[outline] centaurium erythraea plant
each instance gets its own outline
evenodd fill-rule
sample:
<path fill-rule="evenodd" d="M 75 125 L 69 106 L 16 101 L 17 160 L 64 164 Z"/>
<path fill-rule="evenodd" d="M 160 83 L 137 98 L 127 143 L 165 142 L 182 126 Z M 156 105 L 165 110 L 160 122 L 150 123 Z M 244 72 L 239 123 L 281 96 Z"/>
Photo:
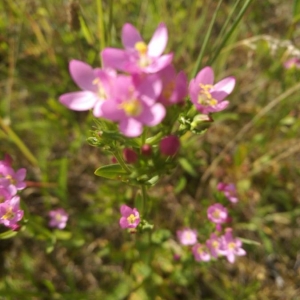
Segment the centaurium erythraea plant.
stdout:
<path fill-rule="evenodd" d="M 235 84 L 235 79 L 230 76 L 214 84 L 214 71 L 210 66 L 205 67 L 188 83 L 187 77 L 182 70 L 177 73 L 172 63 L 173 53 L 164 54 L 168 39 L 168 32 L 164 23 L 159 24 L 148 44 L 143 39 L 139 32 L 132 24 L 126 23 L 122 29 L 121 38 L 124 49 L 106 48 L 101 51 L 102 68 L 94 68 L 83 62 L 76 60 L 72 60 L 69 65 L 69 70 L 74 81 L 82 91 L 74 92 L 65 94 L 60 97 L 60 102 L 70 109 L 80 111 L 92 109 L 94 117 L 102 119 L 104 124 L 95 135 L 93 141 L 97 147 L 105 147 L 115 159 L 111 170 L 116 170 L 116 176 L 100 171 L 97 175 L 121 180 L 141 186 L 143 197 L 146 191 L 146 185 L 154 185 L 155 180 L 164 174 L 163 162 L 167 162 L 168 168 L 174 168 L 176 160 L 179 155 L 180 141 L 181 136 L 188 130 L 198 133 L 203 122 L 212 122 L 211 114 L 224 110 L 230 104 L 225 98 L 233 91 Z M 197 242 L 197 230 L 188 228 L 177 231 L 177 236 L 181 245 L 192 245 L 192 252 L 196 261 L 208 261 L 213 258 L 226 255 L 229 261 L 232 262 L 232 255 L 241 255 L 240 240 L 232 238 L 229 232 L 222 236 L 222 224 L 226 222 L 228 215 L 227 209 L 220 204 L 216 204 L 209 207 L 207 213 L 208 219 L 216 224 L 216 231 L 211 233 L 210 237 L 206 242 L 201 244 Z M 139 226 L 142 232 L 146 220 L 142 220 L 138 210 L 123 204 L 120 209 L 121 217 L 119 221 L 120 228 L 134 230 Z M 231 202 L 237 202 L 232 185 L 222 191 Z M 174 126 L 178 119 L 185 128 Z M 196 109 L 190 109 L 192 105 L 186 105 L 188 100 Z M 195 116 L 195 110 L 201 113 Z"/>

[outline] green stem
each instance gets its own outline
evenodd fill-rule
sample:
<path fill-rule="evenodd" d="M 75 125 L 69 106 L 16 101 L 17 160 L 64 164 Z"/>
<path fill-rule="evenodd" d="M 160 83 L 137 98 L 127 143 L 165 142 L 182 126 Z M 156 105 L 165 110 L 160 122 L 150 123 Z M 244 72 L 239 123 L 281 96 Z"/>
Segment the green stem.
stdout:
<path fill-rule="evenodd" d="M 117 150 L 113 152 L 114 155 L 118 162 L 127 173 L 131 173 L 131 171 L 126 164 L 123 159 L 121 153 Z"/>
<path fill-rule="evenodd" d="M 142 194 L 143 204 L 143 211 L 146 212 L 147 200 L 148 196 L 147 194 L 146 187 L 143 185 L 141 185 Z"/>
<path fill-rule="evenodd" d="M 98 28 L 100 43 L 100 50 L 102 50 L 104 49 L 106 45 L 105 36 L 105 26 L 103 10 L 102 0 L 97 0 L 97 10 L 98 20 L 97 25 L 98 23 Z"/>
<path fill-rule="evenodd" d="M 13 141 L 23 154 L 30 162 L 32 165 L 37 166 L 38 166 L 38 162 L 34 155 L 32 153 L 19 137 L 10 127 L 10 126 L 6 124 L 2 118 L 0 116 L 0 125 L 9 138 Z"/>
<path fill-rule="evenodd" d="M 215 22 L 217 14 L 219 10 L 222 0 L 219 0 L 217 7 L 214 13 L 205 36 L 204 39 L 200 52 L 197 59 L 196 64 L 193 70 L 192 74 L 192 78 L 194 78 L 199 70 L 200 68 L 203 57 L 208 43 L 208 41 L 211 35 L 213 26 Z"/>

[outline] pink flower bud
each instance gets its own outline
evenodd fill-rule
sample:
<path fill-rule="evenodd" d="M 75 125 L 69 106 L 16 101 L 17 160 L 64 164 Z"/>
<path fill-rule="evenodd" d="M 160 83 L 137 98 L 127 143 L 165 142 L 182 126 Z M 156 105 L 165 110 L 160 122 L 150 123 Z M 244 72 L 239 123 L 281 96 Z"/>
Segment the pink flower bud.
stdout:
<path fill-rule="evenodd" d="M 169 135 L 171 136 L 164 137 L 160 142 L 159 147 L 162 154 L 166 156 L 171 156 L 175 155 L 178 151 L 180 147 L 180 142 L 178 137 L 173 135 Z"/>
<path fill-rule="evenodd" d="M 151 145 L 147 144 L 145 144 L 141 147 L 141 151 L 142 155 L 147 156 L 151 156 L 152 152 L 152 150 Z"/>
<path fill-rule="evenodd" d="M 133 150 L 129 148 L 125 148 L 123 151 L 123 155 L 126 162 L 126 163 L 133 164 L 137 161 L 138 157 L 136 152 Z"/>

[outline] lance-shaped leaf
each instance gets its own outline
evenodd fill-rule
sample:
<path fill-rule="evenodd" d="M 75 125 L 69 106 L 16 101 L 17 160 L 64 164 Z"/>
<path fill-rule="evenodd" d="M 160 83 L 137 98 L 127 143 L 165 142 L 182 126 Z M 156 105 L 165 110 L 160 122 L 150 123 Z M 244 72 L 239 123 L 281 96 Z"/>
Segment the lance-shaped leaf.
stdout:
<path fill-rule="evenodd" d="M 128 172 L 123 169 L 120 164 L 110 164 L 112 165 L 108 165 L 100 167 L 94 172 L 95 175 L 106 178 L 111 179 L 116 179 L 118 180 L 123 179 L 124 175 L 128 175 Z"/>

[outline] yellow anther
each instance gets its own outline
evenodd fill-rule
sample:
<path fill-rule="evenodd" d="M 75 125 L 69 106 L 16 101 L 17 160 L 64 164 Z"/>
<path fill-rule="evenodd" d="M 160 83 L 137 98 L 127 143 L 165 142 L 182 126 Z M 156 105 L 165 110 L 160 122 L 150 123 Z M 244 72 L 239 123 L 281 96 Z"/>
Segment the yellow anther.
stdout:
<path fill-rule="evenodd" d="M 165 99 L 169 99 L 171 96 L 173 92 L 175 87 L 175 83 L 172 81 L 170 82 L 169 82 L 163 90 L 162 95 Z"/>
<path fill-rule="evenodd" d="M 135 44 L 135 48 L 140 54 L 144 55 L 146 54 L 148 49 L 146 44 L 144 42 L 140 41 Z"/>
<path fill-rule="evenodd" d="M 131 100 L 127 101 L 126 101 L 121 104 L 120 107 L 121 108 L 124 110 L 127 116 L 139 116 L 142 111 L 142 106 L 140 102 L 136 99 Z"/>
<path fill-rule="evenodd" d="M 127 218 L 128 223 L 133 224 L 137 218 L 132 214 Z"/>

